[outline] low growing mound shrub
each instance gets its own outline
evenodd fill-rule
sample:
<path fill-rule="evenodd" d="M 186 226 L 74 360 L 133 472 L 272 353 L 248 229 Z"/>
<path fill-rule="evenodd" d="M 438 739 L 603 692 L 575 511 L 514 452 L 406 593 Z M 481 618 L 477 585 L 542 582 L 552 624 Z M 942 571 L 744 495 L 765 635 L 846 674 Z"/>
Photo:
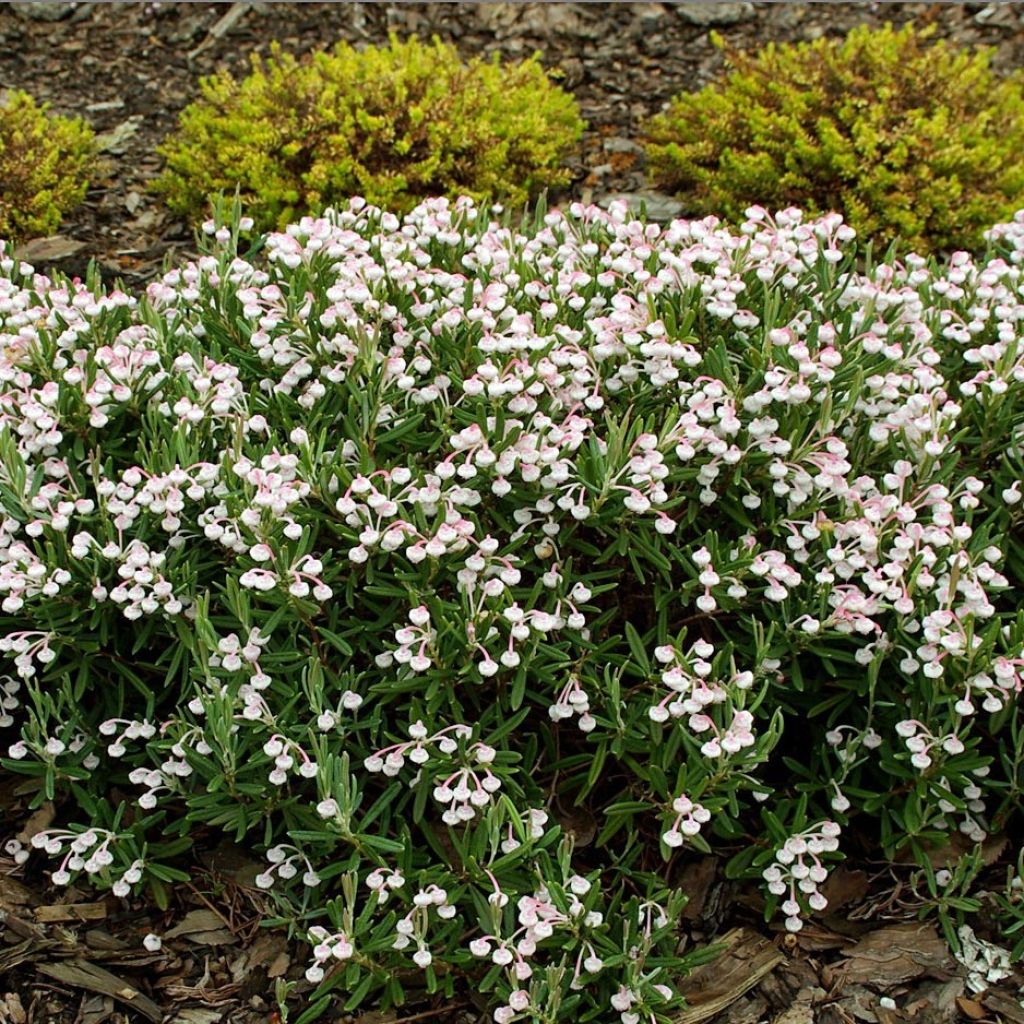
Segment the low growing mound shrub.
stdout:
<path fill-rule="evenodd" d="M 266 858 L 257 882 L 310 947 L 308 1021 L 338 989 L 348 1002 L 400 1003 L 405 983 L 448 992 L 468 983 L 492 998 L 496 1021 L 665 1021 L 693 955 L 680 956 L 681 869 L 691 854 L 715 851 L 733 878 L 752 878 L 792 931 L 827 904 L 821 885 L 840 856 L 878 853 L 920 864 L 919 905 L 937 905 L 951 935 L 982 862 L 959 854 L 1018 825 L 1022 779 L 1021 438 L 1024 427 L 1024 287 L 1019 266 L 996 255 L 863 266 L 842 219 L 752 209 L 739 233 L 711 219 L 662 227 L 578 204 L 515 229 L 492 221 L 469 202 L 428 201 L 401 219 L 359 201 L 264 239 L 259 260 L 239 254 L 239 220 L 214 228 L 208 253 L 151 285 L 144 298 L 39 276 L 7 257 L 0 264 L 4 430 L 0 430 L 0 575 L 6 768 L 30 776 L 60 816 L 31 842 L 52 856 L 56 885 L 86 875 L 124 898 L 147 886 L 159 901 L 190 860 L 189 845 L 230 838 Z M 1024 252 L 1024 223 L 993 233 L 1003 252 Z"/>
<path fill-rule="evenodd" d="M 92 131 L 83 120 L 66 118 L 48 114 L 46 105 L 39 106 L 26 92 L 14 92 L 0 98 L 0 237 L 20 239 L 51 234 L 57 229 L 63 216 L 81 202 L 88 186 L 90 164 L 95 154 Z"/>
<path fill-rule="evenodd" d="M 282 226 L 296 213 L 314 212 L 355 194 L 402 212 L 427 196 L 464 194 L 519 205 L 546 188 L 567 183 L 569 176 L 561 161 L 581 135 L 583 125 L 574 99 L 553 84 L 535 57 L 513 65 L 476 59 L 465 65 L 450 45 L 392 39 L 388 46 L 357 50 L 345 43 L 302 62 L 276 51 L 267 61 L 254 56 L 251 75 L 238 82 L 225 72 L 201 82 L 202 98 L 183 111 L 178 132 L 161 148 L 168 165 L 158 184 L 173 209 L 189 215 L 206 210 L 210 194 L 239 189 L 249 211 L 262 226 Z"/>
<path fill-rule="evenodd" d="M 751 201 L 779 207 L 795 204 L 812 213 L 839 210 L 859 233 L 887 245 L 898 235 L 906 246 L 923 251 L 977 246 L 985 226 L 1012 213 L 1024 200 L 1024 81 L 1019 72 L 1002 80 L 990 69 L 990 51 L 967 52 L 942 42 L 932 44 L 911 26 L 873 30 L 862 25 L 841 41 L 824 39 L 792 45 L 769 45 L 754 55 L 730 51 L 728 77 L 697 92 L 679 94 L 666 111 L 649 121 L 648 159 L 654 175 L 665 186 L 683 193 L 693 211 L 739 219 Z"/>

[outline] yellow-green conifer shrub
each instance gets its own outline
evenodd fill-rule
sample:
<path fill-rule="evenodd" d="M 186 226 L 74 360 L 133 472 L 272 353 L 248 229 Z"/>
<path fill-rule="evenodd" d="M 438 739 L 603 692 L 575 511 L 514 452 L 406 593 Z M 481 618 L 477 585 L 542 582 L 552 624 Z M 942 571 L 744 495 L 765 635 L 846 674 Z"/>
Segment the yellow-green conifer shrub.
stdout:
<path fill-rule="evenodd" d="M 451 45 L 392 39 L 389 45 L 357 50 L 345 43 L 302 62 L 277 50 L 266 60 L 253 56 L 251 75 L 239 81 L 224 72 L 201 81 L 202 98 L 182 111 L 178 132 L 161 148 L 168 164 L 158 184 L 174 210 L 191 215 L 205 209 L 209 195 L 238 188 L 249 213 L 265 226 L 282 225 L 299 213 L 318 210 L 354 195 L 401 213 L 426 196 L 462 194 L 520 204 L 545 188 L 568 182 L 563 156 L 580 137 L 583 126 L 575 100 L 552 82 L 535 57 L 515 65 L 476 60 L 464 65 Z"/>
<path fill-rule="evenodd" d="M 83 200 L 88 184 L 88 170 L 95 153 L 92 131 L 85 121 L 48 114 L 47 105 L 39 105 L 25 92 L 12 92 L 0 99 L 0 238 L 18 240 L 52 234 L 58 227 L 63 216 Z"/>
<path fill-rule="evenodd" d="M 841 41 L 823 39 L 794 45 L 769 45 L 755 54 L 728 53 L 729 74 L 700 92 L 678 95 L 667 110 L 648 122 L 648 160 L 657 181 L 687 198 L 693 211 L 736 218 L 753 202 L 773 209 L 794 204 L 812 212 L 840 211 L 861 234 L 886 244 L 899 235 L 909 247 L 948 249 L 978 244 L 984 224 L 1007 217 L 1024 199 L 1024 79 L 1019 73 L 1002 79 L 991 70 L 991 51 L 968 51 L 928 39 L 928 31 L 858 28 Z"/>

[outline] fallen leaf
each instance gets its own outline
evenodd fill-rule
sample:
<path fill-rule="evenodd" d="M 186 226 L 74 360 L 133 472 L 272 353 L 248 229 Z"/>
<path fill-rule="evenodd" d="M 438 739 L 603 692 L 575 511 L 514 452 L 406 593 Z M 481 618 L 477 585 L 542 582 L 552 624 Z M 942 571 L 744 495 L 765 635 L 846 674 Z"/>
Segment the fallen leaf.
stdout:
<path fill-rule="evenodd" d="M 282 952 L 277 955 L 267 967 L 267 978 L 274 979 L 284 976 L 288 969 L 291 963 L 290 958 L 286 952 Z"/>
<path fill-rule="evenodd" d="M 207 869 L 230 879 L 240 886 L 254 886 L 256 876 L 262 873 L 264 865 L 252 858 L 245 850 L 225 841 L 212 850 L 202 853 L 199 858 Z"/>
<path fill-rule="evenodd" d="M 208 931 L 226 927 L 226 921 L 221 915 L 209 909 L 201 909 L 190 910 L 180 922 L 166 932 L 165 937 L 170 938 L 185 935 L 191 932 Z"/>
<path fill-rule="evenodd" d="M 197 909 L 190 912 L 176 925 L 165 933 L 164 937 L 170 939 L 181 937 L 198 944 L 211 945 L 234 944 L 237 940 L 227 926 L 224 917 L 209 909 Z"/>
<path fill-rule="evenodd" d="M 564 811 L 559 807 L 555 811 L 555 817 L 563 832 L 573 838 L 574 848 L 578 849 L 591 845 L 597 833 L 597 821 L 594 815 L 584 807 L 573 807 Z"/>
<path fill-rule="evenodd" d="M 186 1008 L 179 1011 L 177 1015 L 171 1020 L 169 1024 L 216 1024 L 223 1019 L 223 1011 L 207 1008 Z"/>
<path fill-rule="evenodd" d="M 287 943 L 281 935 L 262 931 L 245 950 L 245 954 L 249 968 L 258 967 L 270 961 L 279 953 L 286 948 Z"/>
<path fill-rule="evenodd" d="M 284 968 L 278 973 L 283 974 L 290 962 L 287 952 L 287 941 L 282 935 L 275 933 L 263 932 L 247 947 L 231 965 L 231 977 L 236 982 L 240 982 L 252 972 L 264 966 L 278 964 L 283 958 Z M 271 973 L 267 972 L 271 978 L 277 975 Z"/>
<path fill-rule="evenodd" d="M 953 868 L 966 854 L 973 853 L 977 850 L 977 845 L 961 833 L 955 831 L 945 843 L 931 847 L 927 852 L 928 860 L 934 869 Z M 1003 834 L 997 834 L 986 838 L 981 845 L 981 863 L 985 866 L 990 866 L 999 860 L 1006 848 L 1009 839 Z M 897 862 L 911 863 L 915 855 L 908 846 L 899 852 L 896 858 Z"/>
<path fill-rule="evenodd" d="M 42 787 L 42 779 L 38 777 L 33 777 L 15 781 L 13 791 L 14 795 L 19 797 L 37 794 Z"/>
<path fill-rule="evenodd" d="M 126 225 L 126 230 L 143 235 L 151 229 L 156 224 L 158 217 L 156 210 L 145 210 L 137 217 Z"/>
<path fill-rule="evenodd" d="M 105 1024 L 113 1015 L 115 1011 L 114 1001 L 109 997 L 100 995 L 95 995 L 84 999 L 80 1011 L 80 1024 Z"/>
<path fill-rule="evenodd" d="M 980 1003 L 974 1000 L 959 996 L 956 1000 L 956 1004 L 962 1014 L 973 1020 L 979 1020 L 984 1018 L 987 1014 L 985 1007 Z"/>

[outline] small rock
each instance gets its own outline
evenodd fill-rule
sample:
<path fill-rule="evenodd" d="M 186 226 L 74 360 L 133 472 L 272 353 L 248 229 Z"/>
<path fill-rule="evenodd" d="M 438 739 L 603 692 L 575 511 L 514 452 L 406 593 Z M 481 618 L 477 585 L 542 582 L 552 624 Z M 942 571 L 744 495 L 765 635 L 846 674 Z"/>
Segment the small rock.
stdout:
<path fill-rule="evenodd" d="M 15 254 L 17 258 L 33 264 L 47 264 L 61 261 L 75 255 L 83 249 L 86 243 L 63 236 L 57 235 L 44 238 L 33 239 L 16 248 Z"/>
<path fill-rule="evenodd" d="M 772 13 L 776 22 L 780 28 L 786 31 L 793 31 L 798 25 L 802 23 L 809 12 L 806 8 L 800 5 L 792 5 L 786 4 L 773 11 Z"/>
<path fill-rule="evenodd" d="M 0 1012 L 4 1012 L 4 1019 L 9 1021 L 13 1024 L 24 1024 L 27 1020 L 27 1015 L 20 998 L 16 993 L 6 993 L 0 1001 Z"/>
<path fill-rule="evenodd" d="M 116 99 L 114 100 L 91 103 L 86 106 L 85 110 L 92 113 L 120 109 L 124 108 L 125 104 L 124 99 Z"/>
<path fill-rule="evenodd" d="M 632 212 L 639 214 L 642 208 L 646 210 L 647 220 L 658 222 L 667 222 L 681 217 L 685 206 L 681 201 L 668 194 L 648 190 L 632 193 L 621 193 L 602 197 L 598 204 L 605 208 L 614 200 L 624 201 Z"/>
<path fill-rule="evenodd" d="M 141 214 L 127 225 L 129 231 L 139 233 L 144 233 L 153 228 L 157 220 L 157 212 L 151 209 L 142 212 Z"/>
<path fill-rule="evenodd" d="M 141 126 L 143 119 L 142 115 L 134 115 L 118 125 L 113 129 L 96 136 L 95 141 L 100 152 L 108 152 L 114 154 L 121 153 L 127 140 L 137 133 Z"/>
<path fill-rule="evenodd" d="M 1003 27 L 1016 27 L 1020 20 L 1020 11 L 1015 9 L 1016 5 L 1007 3 L 990 3 L 975 15 L 973 20 L 977 23 L 984 25 L 991 25 Z"/>
<path fill-rule="evenodd" d="M 712 0 L 685 0 L 675 6 L 678 15 L 691 24 L 703 27 L 728 26 L 752 18 L 755 12 L 752 2 L 731 2 Z"/>
<path fill-rule="evenodd" d="M 53 2 L 46 0 L 31 0 L 31 2 L 13 2 L 8 5 L 14 13 L 25 19 L 50 22 L 57 22 L 70 16 L 76 7 L 77 3 Z"/>
<path fill-rule="evenodd" d="M 667 12 L 663 3 L 639 3 L 632 6 L 632 10 L 640 31 L 646 33 L 656 31 Z"/>
<path fill-rule="evenodd" d="M 143 198 L 139 192 L 133 190 L 128 192 L 124 200 L 124 204 L 129 213 L 134 214 L 142 204 Z"/>
<path fill-rule="evenodd" d="M 565 57 L 558 62 L 557 69 L 560 73 L 559 84 L 571 89 L 577 86 L 584 80 L 585 68 L 581 59 L 574 57 Z"/>
<path fill-rule="evenodd" d="M 603 148 L 606 152 L 613 153 L 634 153 L 639 154 L 643 152 L 643 147 L 636 142 L 630 139 L 618 136 L 611 136 L 603 140 Z"/>
<path fill-rule="evenodd" d="M 504 2 L 500 3 L 478 3 L 474 5 L 476 18 L 487 31 L 494 33 L 496 38 L 503 39 L 516 32 L 525 32 L 545 38 L 553 34 L 578 35 L 586 33 L 575 3 L 540 3 Z"/>

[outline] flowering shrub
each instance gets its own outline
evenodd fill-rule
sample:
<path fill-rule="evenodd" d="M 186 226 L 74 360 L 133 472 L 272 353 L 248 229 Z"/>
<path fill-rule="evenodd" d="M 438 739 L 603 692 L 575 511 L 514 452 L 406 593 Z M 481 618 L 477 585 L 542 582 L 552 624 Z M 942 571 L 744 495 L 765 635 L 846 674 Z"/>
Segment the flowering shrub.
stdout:
<path fill-rule="evenodd" d="M 916 256 L 865 267 L 843 220 L 752 208 L 736 233 L 712 219 L 661 226 L 579 205 L 509 228 L 466 201 L 428 200 L 402 219 L 358 200 L 322 219 L 306 219 L 245 249 L 246 219 L 209 224 L 209 251 L 150 286 L 144 298 L 41 276 L 9 257 L 0 262 L 4 392 L 0 458 L 6 768 L 32 776 L 62 816 L 31 842 L 53 858 L 56 885 L 85 873 L 120 896 L 180 879 L 192 839 L 222 831 L 266 858 L 257 882 L 310 947 L 308 1021 L 338 992 L 348 1005 L 401 1002 L 405 979 L 443 993 L 469 982 L 493 1001 L 495 1021 L 661 1021 L 678 1002 L 679 976 L 704 953 L 679 955 L 680 863 L 707 850 L 727 858 L 730 877 L 755 879 L 791 931 L 827 904 L 823 884 L 837 859 L 866 845 L 930 863 L 956 857 L 1020 815 L 1024 618 L 1020 617 L 1024 286 L 1024 219 L 992 231 L 993 252 L 935 263 Z"/>
<path fill-rule="evenodd" d="M 168 164 L 158 184 L 172 209 L 192 215 L 206 210 L 210 194 L 239 189 L 249 211 L 261 226 L 282 226 L 297 213 L 314 212 L 357 193 L 375 203 L 405 212 L 429 195 L 488 197 L 518 206 L 547 187 L 565 184 L 570 178 L 561 161 L 581 135 L 583 125 L 575 100 L 552 82 L 535 57 L 513 65 L 477 59 L 465 65 L 454 48 L 435 40 L 431 45 L 393 38 L 388 46 L 357 50 L 345 43 L 302 62 L 276 50 L 267 61 L 254 56 L 251 75 L 238 82 L 226 72 L 201 81 L 202 98 L 183 111 L 178 132 L 161 147 Z"/>
<path fill-rule="evenodd" d="M 1009 216 L 1024 200 L 1024 80 L 1019 73 L 1000 79 L 990 68 L 991 52 L 961 50 L 942 42 L 929 45 L 928 34 L 907 26 L 901 29 L 857 27 L 843 40 L 824 39 L 791 45 L 770 44 L 755 54 L 728 52 L 729 75 L 696 93 L 683 93 L 649 123 L 648 163 L 662 184 L 683 194 L 691 211 L 739 218 L 752 201 L 778 206 L 797 204 L 809 212 L 839 210 L 859 233 L 887 245 L 897 236 L 909 247 L 953 248 L 980 244 L 982 230 L 997 219 Z"/>
<path fill-rule="evenodd" d="M 40 106 L 25 92 L 13 92 L 0 99 L 0 237 L 17 239 L 50 234 L 59 226 L 62 216 L 81 202 L 88 186 L 90 164 L 94 156 L 93 133 L 84 121 L 48 114 L 46 105 Z"/>

